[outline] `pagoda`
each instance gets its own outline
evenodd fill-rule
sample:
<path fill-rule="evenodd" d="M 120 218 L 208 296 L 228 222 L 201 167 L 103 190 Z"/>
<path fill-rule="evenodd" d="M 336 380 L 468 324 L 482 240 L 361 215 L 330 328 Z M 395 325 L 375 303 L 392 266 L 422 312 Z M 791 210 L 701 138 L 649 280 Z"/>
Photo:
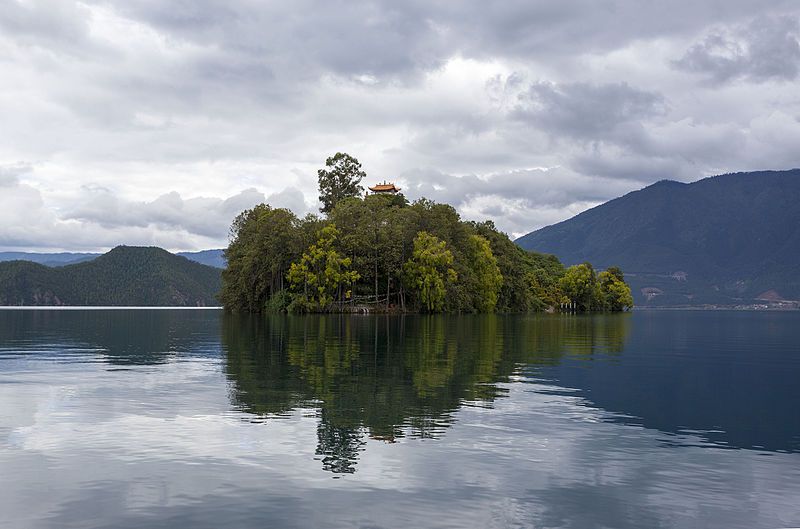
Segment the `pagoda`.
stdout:
<path fill-rule="evenodd" d="M 395 194 L 402 190 L 393 183 L 388 183 L 384 181 L 382 184 L 377 184 L 373 186 L 368 187 L 369 190 L 376 194 Z"/>

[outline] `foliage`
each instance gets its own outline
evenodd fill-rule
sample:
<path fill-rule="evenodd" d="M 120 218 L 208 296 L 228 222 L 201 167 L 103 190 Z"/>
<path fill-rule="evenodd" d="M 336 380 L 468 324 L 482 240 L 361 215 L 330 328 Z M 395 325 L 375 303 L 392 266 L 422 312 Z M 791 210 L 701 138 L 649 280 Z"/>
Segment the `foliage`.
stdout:
<path fill-rule="evenodd" d="M 311 215 L 299 219 L 290 212 L 262 204 L 239 215 L 232 225 L 230 246 L 225 253 L 229 266 L 223 277 L 223 300 L 227 310 L 253 312 L 284 310 L 295 312 L 381 310 L 385 311 L 504 312 L 524 312 L 557 309 L 572 296 L 582 297 L 582 310 L 620 310 L 629 306 L 621 288 L 610 284 L 603 300 L 598 302 L 598 279 L 589 267 L 590 293 L 577 294 L 578 282 L 574 270 L 565 281 L 565 268 L 555 256 L 527 251 L 518 246 L 490 222 L 464 222 L 452 206 L 423 199 L 410 203 L 400 194 L 373 194 L 365 197 L 341 195 L 333 202 L 324 219 Z"/>
<path fill-rule="evenodd" d="M 633 307 L 634 302 L 630 288 L 624 281 L 624 276 L 621 270 L 617 267 L 610 267 L 605 271 L 601 272 L 598 276 L 599 287 L 604 309 L 614 311 L 619 311 L 626 310 Z"/>
<path fill-rule="evenodd" d="M 564 295 L 568 298 L 569 302 L 574 304 L 579 311 L 589 311 L 596 307 L 598 297 L 599 293 L 595 271 L 590 263 L 584 263 L 579 265 L 575 265 L 568 268 L 559 283 Z"/>
<path fill-rule="evenodd" d="M 361 162 L 348 154 L 338 152 L 333 156 L 326 159 L 326 169 L 318 169 L 319 199 L 322 204 L 321 212 L 327 214 L 335 207 L 338 202 L 347 197 L 357 197 L 363 192 L 363 188 L 360 184 L 366 174 L 361 168 Z"/>
<path fill-rule="evenodd" d="M 560 286 L 569 303 L 573 303 L 578 311 L 601 310 L 620 311 L 629 309 L 633 307 L 633 301 L 630 289 L 624 281 L 623 272 L 617 267 L 611 267 L 597 275 L 589 262 L 569 267 L 560 281 Z"/>
<path fill-rule="evenodd" d="M 298 256 L 302 250 L 299 236 L 299 221 L 293 213 L 286 209 L 274 209 L 267 205 L 261 204 L 238 215 L 234 221 L 230 231 L 231 241 L 224 254 L 229 266 L 223 273 L 223 286 L 220 298 L 225 306 L 238 307 L 251 312 L 260 311 L 271 297 L 284 289 L 284 279 L 289 266 Z"/>
<path fill-rule="evenodd" d="M 317 241 L 304 252 L 299 261 L 291 264 L 288 274 L 288 279 L 293 288 L 297 291 L 302 288 L 304 301 L 310 303 L 309 308 L 317 308 L 323 310 L 329 309 L 333 302 L 341 300 L 343 296 L 349 298 L 351 294 L 350 290 L 342 291 L 360 278 L 358 272 L 350 270 L 351 258 L 343 257 L 334 247 L 339 234 L 336 226 L 332 224 L 325 227 L 320 231 Z"/>
<path fill-rule="evenodd" d="M 531 308 L 534 310 L 545 310 L 549 307 L 555 307 L 563 303 L 564 295 L 560 288 L 558 276 L 554 276 L 548 273 L 545 268 L 536 268 L 526 274 L 525 279 L 528 285 L 528 291 L 530 298 Z"/>
<path fill-rule="evenodd" d="M 446 243 L 435 236 L 421 230 L 414 239 L 414 249 L 411 257 L 404 266 L 404 270 L 413 288 L 418 292 L 421 302 L 428 312 L 435 312 L 442 309 L 445 298 L 445 286 L 447 282 L 454 282 L 457 278 L 457 274 L 451 266 L 453 262 L 453 255 L 446 247 Z"/>
<path fill-rule="evenodd" d="M 516 312 L 539 311 L 558 306 L 562 296 L 557 282 L 564 273 L 564 267 L 555 256 L 526 251 L 515 244 L 504 234 L 498 231 L 490 220 L 482 223 L 472 224 L 478 234 L 487 239 L 497 260 L 499 269 L 503 278 L 503 283 L 500 289 L 496 310 L 504 312 Z"/>
<path fill-rule="evenodd" d="M 499 291 L 503 283 L 503 277 L 498 267 L 496 258 L 493 254 L 488 240 L 478 235 L 472 235 L 470 238 L 470 256 L 478 283 L 478 291 L 482 294 L 477 301 L 476 308 L 482 312 L 492 312 L 498 303 Z"/>

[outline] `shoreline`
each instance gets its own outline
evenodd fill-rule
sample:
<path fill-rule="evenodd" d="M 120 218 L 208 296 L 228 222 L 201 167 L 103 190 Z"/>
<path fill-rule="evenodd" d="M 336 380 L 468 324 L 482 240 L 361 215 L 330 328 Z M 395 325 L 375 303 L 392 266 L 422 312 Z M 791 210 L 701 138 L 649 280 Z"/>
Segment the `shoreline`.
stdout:
<path fill-rule="evenodd" d="M 0 310 L 92 310 L 224 310 L 224 307 L 220 306 L 197 307 L 177 306 L 76 306 L 48 305 L 36 306 L 32 305 L 20 306 L 0 306 Z"/>

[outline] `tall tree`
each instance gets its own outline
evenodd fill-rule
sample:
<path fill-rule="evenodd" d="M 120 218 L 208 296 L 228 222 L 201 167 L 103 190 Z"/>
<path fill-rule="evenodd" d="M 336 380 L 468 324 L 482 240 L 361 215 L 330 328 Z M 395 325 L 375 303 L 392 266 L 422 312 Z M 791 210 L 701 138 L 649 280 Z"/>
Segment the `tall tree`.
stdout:
<path fill-rule="evenodd" d="M 633 307 L 633 300 L 630 288 L 624 281 L 624 276 L 621 270 L 617 267 L 611 267 L 598 275 L 599 290 L 604 310 L 618 311 L 627 310 Z"/>
<path fill-rule="evenodd" d="M 602 308 L 602 303 L 598 303 L 599 297 L 599 291 L 595 271 L 589 262 L 569 267 L 560 281 L 561 288 L 565 296 L 569 299 L 571 303 L 574 303 L 579 311 L 589 311 L 595 308 Z"/>
<path fill-rule="evenodd" d="M 340 254 L 335 247 L 339 232 L 334 225 L 328 225 L 320 231 L 317 242 L 309 247 L 303 254 L 299 262 L 292 263 L 288 275 L 289 282 L 297 289 L 302 288 L 305 301 L 311 304 L 310 309 L 328 310 L 334 301 L 342 297 L 342 288 L 348 288 L 360 278 L 358 272 L 350 270 L 351 259 Z"/>
<path fill-rule="evenodd" d="M 265 204 L 260 204 L 242 213 L 235 219 L 230 232 L 231 243 L 224 253 L 229 266 L 223 273 L 223 284 L 221 298 L 226 307 L 236 311 L 260 312 L 265 309 L 266 302 L 284 288 L 283 279 L 291 262 L 299 256 L 303 248 L 297 243 L 298 219 L 290 210 L 280 208 L 275 209 Z"/>
<path fill-rule="evenodd" d="M 366 174 L 361 168 L 361 162 L 348 154 L 338 152 L 333 156 L 326 159 L 326 168 L 318 170 L 319 198 L 323 205 L 320 211 L 325 214 L 329 214 L 340 200 L 349 197 L 356 197 L 363 193 L 363 188 L 360 184 Z"/>
<path fill-rule="evenodd" d="M 414 240 L 414 248 L 412 256 L 405 265 L 405 271 L 426 309 L 430 312 L 435 312 L 441 310 L 445 301 L 446 287 L 447 282 L 453 282 L 458 278 L 455 270 L 451 267 L 453 263 L 453 255 L 446 247 L 446 243 L 435 236 L 421 230 Z"/>
<path fill-rule="evenodd" d="M 503 277 L 499 269 L 496 258 L 493 254 L 488 240 L 480 235 L 471 235 L 470 240 L 469 255 L 478 283 L 478 290 L 476 300 L 476 308 L 481 312 L 493 312 L 498 302 L 500 288 L 503 283 Z"/>
<path fill-rule="evenodd" d="M 368 302 L 378 311 L 382 303 L 387 311 L 396 303 L 400 310 L 467 312 L 520 312 L 548 310 L 568 301 L 576 303 L 578 310 L 625 310 L 632 302 L 622 271 L 614 267 L 597 274 L 588 263 L 567 270 L 555 256 L 524 251 L 490 222 L 464 222 L 453 207 L 423 199 L 410 204 L 402 196 L 376 194 L 365 197 L 349 196 L 340 199 L 325 217 L 310 215 L 300 219 L 287 210 L 271 208 L 262 204 L 239 215 L 231 226 L 231 242 L 225 254 L 228 261 L 221 297 L 226 309 L 246 311 L 290 311 L 353 310 L 343 304 L 336 306 L 335 301 Z"/>

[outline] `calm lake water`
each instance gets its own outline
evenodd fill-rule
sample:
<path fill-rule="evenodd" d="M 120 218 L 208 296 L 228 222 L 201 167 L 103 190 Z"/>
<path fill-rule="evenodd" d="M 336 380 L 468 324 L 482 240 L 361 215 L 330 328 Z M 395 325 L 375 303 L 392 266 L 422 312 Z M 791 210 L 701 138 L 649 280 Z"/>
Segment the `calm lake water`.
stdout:
<path fill-rule="evenodd" d="M 708 312 L 641 312 L 610 316 L 312 317 L 242 317 L 211 310 L 0 310 L 0 526 L 9 528 L 256 527 L 308 527 L 763 528 L 800 527 L 800 313 Z"/>

